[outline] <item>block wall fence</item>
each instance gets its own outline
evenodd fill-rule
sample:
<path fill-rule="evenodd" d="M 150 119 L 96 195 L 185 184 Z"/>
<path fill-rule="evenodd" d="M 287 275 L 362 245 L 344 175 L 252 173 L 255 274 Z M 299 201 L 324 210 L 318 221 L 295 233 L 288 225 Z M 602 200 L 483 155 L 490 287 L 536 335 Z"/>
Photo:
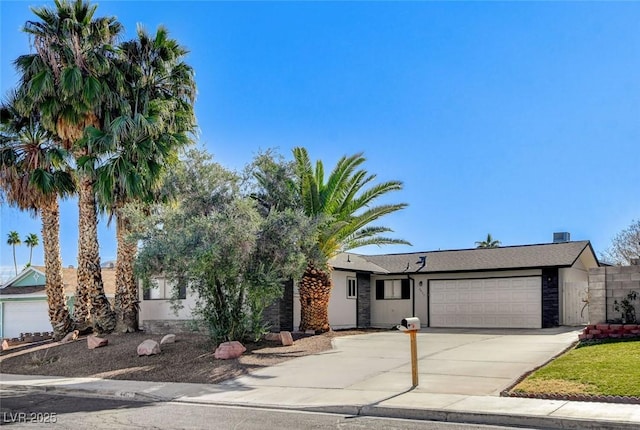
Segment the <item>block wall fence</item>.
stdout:
<path fill-rule="evenodd" d="M 631 291 L 636 291 L 640 296 L 640 265 L 633 265 L 629 266 L 615 266 L 594 268 L 589 270 L 589 319 L 591 324 L 597 324 L 604 323 L 621 318 L 621 313 L 614 310 L 614 300 L 619 302 L 627 296 Z M 632 303 L 635 306 L 637 318 L 640 319 L 640 297 Z"/>

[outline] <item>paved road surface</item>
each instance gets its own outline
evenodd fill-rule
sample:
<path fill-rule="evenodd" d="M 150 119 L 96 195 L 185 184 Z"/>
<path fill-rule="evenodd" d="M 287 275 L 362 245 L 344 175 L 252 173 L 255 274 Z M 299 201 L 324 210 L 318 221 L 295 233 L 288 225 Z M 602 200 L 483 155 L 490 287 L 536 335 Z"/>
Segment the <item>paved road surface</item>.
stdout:
<path fill-rule="evenodd" d="M 403 429 L 414 430 L 507 430 L 511 427 L 483 426 L 463 424 L 360 417 L 333 414 L 280 411 L 265 409 L 230 407 L 164 402 L 152 403 L 90 397 L 79 397 L 19 391 L 1 390 L 0 395 L 0 413 L 2 424 L 11 429 L 110 429 L 249 429 L 261 430 L 302 429 L 360 429 L 383 430 Z"/>

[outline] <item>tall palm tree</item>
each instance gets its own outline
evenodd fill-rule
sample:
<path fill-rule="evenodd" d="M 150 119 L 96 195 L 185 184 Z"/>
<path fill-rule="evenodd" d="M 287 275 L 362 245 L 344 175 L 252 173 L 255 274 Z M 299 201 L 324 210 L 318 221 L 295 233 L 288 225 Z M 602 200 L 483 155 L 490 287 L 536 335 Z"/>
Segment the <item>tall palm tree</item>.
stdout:
<path fill-rule="evenodd" d="M 21 240 L 17 231 L 12 231 L 8 233 L 7 244 L 12 246 L 15 273 L 16 277 L 18 273 L 17 267 L 16 252 L 16 246 L 22 244 Z"/>
<path fill-rule="evenodd" d="M 318 225 L 318 248 L 323 259 L 319 261 L 309 261 L 307 268 L 299 284 L 301 308 L 301 317 L 300 330 L 326 331 L 330 329 L 328 318 L 328 306 L 332 285 L 330 273 L 331 269 L 325 262 L 340 252 L 368 245 L 403 244 L 411 244 L 405 240 L 389 238 L 382 235 L 393 230 L 387 227 L 371 226 L 371 223 L 384 216 L 407 207 L 406 203 L 371 206 L 374 201 L 390 192 L 402 189 L 402 183 L 398 181 L 390 181 L 375 185 L 371 185 L 376 176 L 358 167 L 366 160 L 361 153 L 342 157 L 325 181 L 323 164 L 318 159 L 314 169 L 305 148 L 298 147 L 293 150 L 297 180 L 301 202 L 307 216 L 317 219 Z"/>
<path fill-rule="evenodd" d="M 25 238 L 24 242 L 29 248 L 30 250 L 28 266 L 31 266 L 32 262 L 32 256 L 33 248 L 39 245 L 39 239 L 36 233 L 31 233 Z"/>
<path fill-rule="evenodd" d="M 113 115 L 114 119 L 103 131 L 91 129 L 91 138 L 109 148 L 108 156 L 105 161 L 97 170 L 96 189 L 101 208 L 116 219 L 117 248 L 115 309 L 118 331 L 128 332 L 138 330 L 138 289 L 134 278 L 133 265 L 137 249 L 136 243 L 130 239 L 131 225 L 124 209 L 126 204 L 136 202 L 147 203 L 156 199 L 155 191 L 160 187 L 162 176 L 168 166 L 177 159 L 177 150 L 191 142 L 189 135 L 195 131 L 195 118 L 193 107 L 195 96 L 195 83 L 193 70 L 183 60 L 188 51 L 168 36 L 167 30 L 161 25 L 153 38 L 139 25 L 136 39 L 121 44 L 118 64 L 125 82 L 124 101 Z"/>
<path fill-rule="evenodd" d="M 21 116 L 9 101 L 2 106 L 0 128 L 0 189 L 8 203 L 26 211 L 41 215 L 46 279 L 45 289 L 47 296 L 50 319 L 56 341 L 72 330 L 73 322 L 66 304 L 62 275 L 59 240 L 59 215 L 58 196 L 68 196 L 74 189 L 73 177 L 65 170 L 66 153 L 51 141 L 51 136 L 38 123 L 35 117 L 26 118 Z M 37 243 L 37 235 L 31 234 L 25 242 Z"/>
<path fill-rule="evenodd" d="M 491 234 L 487 234 L 487 238 L 485 240 L 481 241 L 476 241 L 475 243 L 478 249 L 479 248 L 496 248 L 500 246 L 501 242 L 498 240 L 494 240 Z"/>
<path fill-rule="evenodd" d="M 97 229 L 97 210 L 94 190 L 95 172 L 91 169 L 101 150 L 85 138 L 85 130 L 89 125 L 98 128 L 111 121 L 108 115 L 118 103 L 122 84 L 115 68 L 111 67 L 116 54 L 114 46 L 122 27 L 115 17 L 93 18 L 97 7 L 84 0 L 54 0 L 55 7 L 31 8 L 39 20 L 27 22 L 22 30 L 30 35 L 36 53 L 18 57 L 14 62 L 20 74 L 20 90 L 22 94 L 22 109 L 36 109 L 40 116 L 41 124 L 54 135 L 63 148 L 73 153 L 77 170 L 77 182 L 79 217 L 78 267 L 77 271 L 78 287 L 74 311 L 76 321 L 81 328 L 91 323 L 96 332 L 109 332 L 115 328 L 115 314 L 105 295 L 101 274 Z"/>

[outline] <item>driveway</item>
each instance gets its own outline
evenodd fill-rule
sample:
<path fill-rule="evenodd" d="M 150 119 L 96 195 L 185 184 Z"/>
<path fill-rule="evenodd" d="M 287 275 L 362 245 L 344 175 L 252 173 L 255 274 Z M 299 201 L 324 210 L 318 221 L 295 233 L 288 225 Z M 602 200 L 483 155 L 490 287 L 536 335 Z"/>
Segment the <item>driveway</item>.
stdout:
<path fill-rule="evenodd" d="M 441 394 L 481 395 L 497 395 L 524 373 L 544 363 L 570 346 L 577 338 L 578 331 L 574 328 L 560 328 L 535 330 L 465 329 L 424 329 L 417 335 L 419 372 L 419 385 L 413 392 Z M 411 389 L 410 340 L 406 334 L 396 331 L 334 338 L 334 349 L 320 354 L 294 359 L 224 383 L 233 386 L 343 389 L 372 392 L 402 392 Z"/>

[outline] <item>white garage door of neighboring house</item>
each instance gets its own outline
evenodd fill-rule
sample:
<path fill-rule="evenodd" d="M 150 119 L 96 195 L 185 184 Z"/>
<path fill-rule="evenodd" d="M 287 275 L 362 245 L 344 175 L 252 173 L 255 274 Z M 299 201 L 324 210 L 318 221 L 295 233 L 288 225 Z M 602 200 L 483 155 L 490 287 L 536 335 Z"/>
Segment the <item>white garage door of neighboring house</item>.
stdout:
<path fill-rule="evenodd" d="M 5 338 L 12 338 L 19 337 L 21 333 L 34 332 L 49 332 L 53 330 L 48 315 L 48 305 L 46 300 L 39 300 L 37 301 L 7 301 L 3 303 L 3 312 L 2 319 L 3 331 L 2 336 Z"/>
<path fill-rule="evenodd" d="M 430 327 L 503 328 L 541 328 L 541 277 L 518 277 L 511 278 L 470 279 L 450 280 L 431 280 L 429 284 L 430 290 Z"/>

